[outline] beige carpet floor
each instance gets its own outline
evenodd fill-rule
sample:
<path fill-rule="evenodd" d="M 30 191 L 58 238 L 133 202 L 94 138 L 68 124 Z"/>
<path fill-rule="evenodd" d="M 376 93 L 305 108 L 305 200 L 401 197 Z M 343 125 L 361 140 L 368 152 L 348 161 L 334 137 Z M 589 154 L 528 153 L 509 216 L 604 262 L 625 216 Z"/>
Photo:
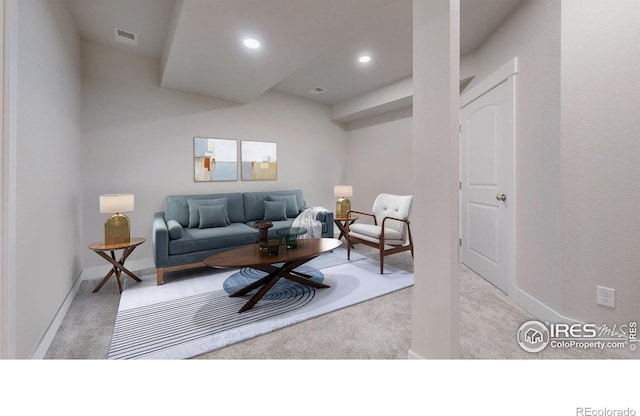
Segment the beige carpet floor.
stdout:
<path fill-rule="evenodd" d="M 200 359 L 406 359 L 411 346 L 411 314 L 412 288 L 407 288 L 285 328 L 196 357 Z M 523 351 L 516 342 L 517 331 L 521 324 L 532 318 L 503 293 L 464 266 L 460 269 L 460 356 L 464 359 L 606 359 L 618 357 L 607 351 L 565 349 L 555 350 L 548 348 L 541 353 L 533 354 Z M 46 355 L 45 359 L 106 359 L 118 307 L 119 298 L 113 278 L 97 294 L 91 292 L 100 279 L 83 282 Z M 413 271 L 413 261 L 408 251 L 386 257 L 385 262 L 391 266 Z M 358 245 L 355 250 L 372 258 L 377 258 L 376 250 Z"/>

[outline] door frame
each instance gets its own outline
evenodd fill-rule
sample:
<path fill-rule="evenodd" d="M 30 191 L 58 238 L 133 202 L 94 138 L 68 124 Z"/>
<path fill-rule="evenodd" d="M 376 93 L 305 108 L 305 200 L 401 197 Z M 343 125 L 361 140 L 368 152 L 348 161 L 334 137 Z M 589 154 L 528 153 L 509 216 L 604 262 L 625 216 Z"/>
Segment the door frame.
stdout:
<path fill-rule="evenodd" d="M 17 72 L 16 45 L 17 37 L 15 33 L 17 29 L 13 23 L 17 20 L 17 0 L 0 0 L 0 84 L 0 155 L 1 159 L 0 168 L 0 317 L 0 359 L 11 359 L 16 357 L 16 262 L 15 258 L 16 238 L 15 204 L 16 200 L 16 147 L 17 143 L 16 132 L 17 116 L 15 112 L 17 96 L 17 89 L 15 76 Z"/>
<path fill-rule="evenodd" d="M 516 208 L 517 204 L 516 173 L 516 149 L 517 145 L 516 126 L 517 122 L 516 115 L 516 109 L 517 105 L 516 96 L 517 87 L 516 82 L 516 76 L 518 72 L 518 58 L 514 57 L 497 70 L 488 76 L 468 91 L 462 94 L 460 98 L 460 112 L 465 107 L 481 97 L 488 92 L 512 77 L 513 81 L 513 145 L 512 163 L 513 190 L 510 196 L 511 203 L 510 208 L 512 215 L 508 215 L 507 227 L 508 231 L 507 240 L 507 258 L 505 264 L 507 279 L 507 295 L 512 298 L 515 294 L 516 258 Z M 463 181 L 461 173 L 463 160 L 460 152 L 459 165 L 459 182 Z M 462 189 L 460 189 L 460 199 L 459 214 L 461 220 L 462 212 Z M 460 248 L 459 253 L 460 262 L 462 265 L 462 251 Z M 462 241 L 462 227 L 460 227 L 460 238 Z M 462 135 L 461 133 L 458 140 L 462 141 Z M 462 143 L 460 143 L 460 149 L 462 149 Z"/>
<path fill-rule="evenodd" d="M 8 323 L 6 316 L 7 295 L 6 282 L 7 276 L 4 257 L 6 241 L 5 234 L 5 200 L 6 200 L 4 183 L 5 175 L 5 161 L 4 157 L 5 153 L 4 149 L 5 143 L 6 124 L 5 85 L 5 60 L 5 36 L 4 32 L 5 28 L 5 0 L 0 0 L 0 359 L 6 358 L 7 344 L 7 337 L 6 330 Z"/>

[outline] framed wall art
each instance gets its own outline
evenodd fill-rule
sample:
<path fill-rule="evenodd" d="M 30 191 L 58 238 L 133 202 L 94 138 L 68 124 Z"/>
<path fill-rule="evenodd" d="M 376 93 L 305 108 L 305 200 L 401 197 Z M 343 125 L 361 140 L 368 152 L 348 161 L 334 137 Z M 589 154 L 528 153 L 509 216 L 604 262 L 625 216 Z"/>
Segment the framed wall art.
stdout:
<path fill-rule="evenodd" d="M 277 180 L 277 144 L 273 142 L 247 141 L 242 140 L 241 143 L 241 177 L 243 181 Z"/>
<path fill-rule="evenodd" d="M 194 181 L 199 182 L 222 181 L 238 181 L 238 149 L 237 140 L 233 139 L 194 137 Z"/>

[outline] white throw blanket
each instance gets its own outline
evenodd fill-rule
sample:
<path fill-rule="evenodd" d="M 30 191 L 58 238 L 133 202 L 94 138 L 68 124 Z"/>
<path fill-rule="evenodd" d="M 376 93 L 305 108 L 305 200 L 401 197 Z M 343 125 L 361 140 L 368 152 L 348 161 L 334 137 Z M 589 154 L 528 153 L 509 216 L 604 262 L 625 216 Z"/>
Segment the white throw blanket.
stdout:
<path fill-rule="evenodd" d="M 322 225 L 320 221 L 316 220 L 317 214 L 320 212 L 328 212 L 327 208 L 319 207 L 312 207 L 306 209 L 295 218 L 292 224 L 292 227 L 298 227 L 306 229 L 307 233 L 298 237 L 299 239 L 316 238 L 321 238 L 322 232 Z M 328 226 L 332 226 L 332 224 L 328 224 Z"/>

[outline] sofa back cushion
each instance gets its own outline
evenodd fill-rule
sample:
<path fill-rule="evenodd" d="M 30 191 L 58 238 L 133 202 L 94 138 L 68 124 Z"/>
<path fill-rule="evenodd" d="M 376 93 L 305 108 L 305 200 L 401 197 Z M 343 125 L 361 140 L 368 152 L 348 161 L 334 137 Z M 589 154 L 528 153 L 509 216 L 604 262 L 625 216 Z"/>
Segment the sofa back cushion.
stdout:
<path fill-rule="evenodd" d="M 244 208 L 243 193 L 221 193 L 219 194 L 180 195 L 173 195 L 165 197 L 165 221 L 175 220 L 186 229 L 189 225 L 189 210 L 188 199 L 201 199 L 206 200 L 222 198 L 227 198 L 227 209 L 229 220 L 233 223 L 242 223 L 246 222 Z"/>
<path fill-rule="evenodd" d="M 263 201 L 265 213 L 263 220 L 266 221 L 282 221 L 287 220 L 286 203 L 285 201 Z"/>
<path fill-rule="evenodd" d="M 243 193 L 245 216 L 246 222 L 258 220 L 263 220 L 265 213 L 265 208 L 264 201 L 272 201 L 271 196 L 276 196 L 295 195 L 298 208 L 301 209 L 305 204 L 302 191 L 300 190 L 287 190 L 285 191 L 250 192 Z"/>
<path fill-rule="evenodd" d="M 297 217 L 300 212 L 297 201 L 296 195 L 292 194 L 293 195 L 270 195 L 268 201 L 285 202 L 286 217 L 293 218 Z"/>
<path fill-rule="evenodd" d="M 199 224 L 198 228 L 203 229 L 208 228 L 223 227 L 227 227 L 230 223 L 228 218 L 227 209 L 227 205 L 213 205 L 209 206 L 205 205 L 201 205 L 198 207 L 199 213 Z"/>
<path fill-rule="evenodd" d="M 200 207 L 205 206 L 223 206 L 224 208 L 225 217 L 224 219 L 228 226 L 230 222 L 228 215 L 227 204 L 228 206 L 228 199 L 225 197 L 221 198 L 207 199 L 196 199 L 188 198 L 187 201 L 189 209 L 189 228 L 204 228 L 200 226 Z"/>

